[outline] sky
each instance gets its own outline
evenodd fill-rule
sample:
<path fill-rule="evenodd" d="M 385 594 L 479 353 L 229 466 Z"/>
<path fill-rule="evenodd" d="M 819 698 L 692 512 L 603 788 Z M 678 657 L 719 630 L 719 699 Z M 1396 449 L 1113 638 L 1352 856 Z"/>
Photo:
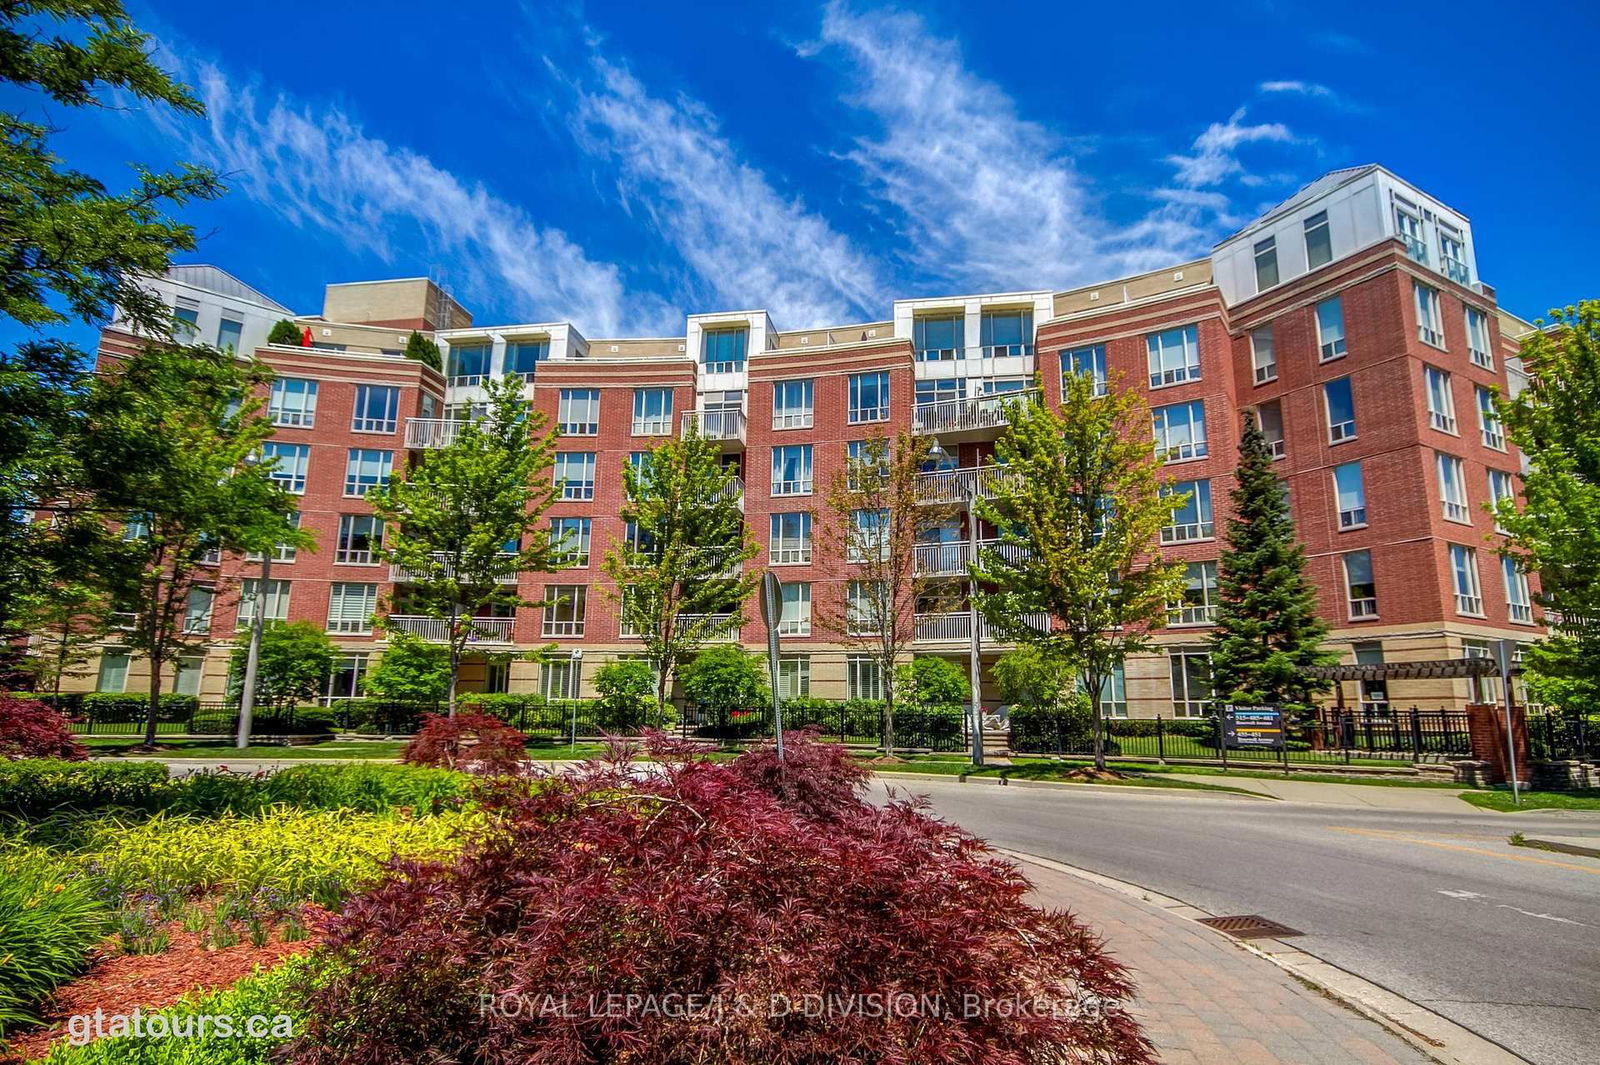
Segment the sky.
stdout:
<path fill-rule="evenodd" d="M 93 113 L 48 110 L 58 153 L 118 188 L 134 163 L 204 162 L 223 173 L 229 195 L 180 212 L 201 234 L 200 248 L 180 261 L 215 263 L 300 313 L 319 313 L 324 283 L 422 275 L 439 278 L 482 324 L 571 320 L 585 336 L 682 335 L 684 314 L 765 307 L 780 329 L 887 319 L 893 298 L 1074 286 L 1201 257 L 1217 241 L 1327 169 L 1378 161 L 1472 219 L 1481 274 L 1507 309 L 1527 317 L 1600 292 L 1600 141 L 1594 135 L 1592 41 L 1600 27 L 1600 5 L 1321 5 L 1313 11 L 1285 3 L 1090 5 L 995 0 L 891 6 L 864 1 L 637 3 L 192 2 L 130 3 L 135 21 L 160 41 L 160 63 L 194 87 L 208 114 L 192 121 L 137 107 Z M 0 92 L 0 108 L 38 106 L 14 91 Z"/>

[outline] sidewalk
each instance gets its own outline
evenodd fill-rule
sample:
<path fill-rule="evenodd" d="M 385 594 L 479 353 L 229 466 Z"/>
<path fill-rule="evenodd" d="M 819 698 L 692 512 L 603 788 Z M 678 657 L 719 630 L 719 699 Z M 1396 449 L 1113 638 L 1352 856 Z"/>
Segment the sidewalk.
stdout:
<path fill-rule="evenodd" d="M 1411 813 L 1467 814 L 1475 809 L 1457 797 L 1459 792 L 1451 789 L 1389 786 L 1373 784 L 1347 784 L 1291 779 L 1272 779 L 1238 776 L 1173 773 L 1171 778 L 1201 783 L 1220 784 L 1291 802 L 1371 807 Z"/>
<path fill-rule="evenodd" d="M 1108 887 L 1026 861 L 1022 869 L 1036 887 L 1031 901 L 1049 907 L 1070 910 L 1105 937 L 1114 956 L 1132 969 L 1138 992 L 1134 1011 L 1166 1065 L 1380 1065 L 1428 1063 L 1432 1059 L 1365 1016 L 1301 984 L 1283 970 L 1222 935 L 1181 916 Z"/>

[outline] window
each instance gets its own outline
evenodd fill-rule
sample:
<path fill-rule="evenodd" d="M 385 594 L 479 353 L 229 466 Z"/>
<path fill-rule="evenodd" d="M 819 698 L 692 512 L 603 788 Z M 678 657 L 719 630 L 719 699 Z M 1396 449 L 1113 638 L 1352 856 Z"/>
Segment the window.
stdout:
<path fill-rule="evenodd" d="M 846 450 L 847 470 L 847 486 L 850 491 L 867 491 L 879 484 L 886 484 L 889 477 L 890 447 L 886 442 L 877 454 L 879 461 L 876 465 L 872 464 L 873 452 L 868 452 L 868 441 L 848 441 Z M 954 469 L 958 466 L 955 457 L 947 454 L 938 469 Z"/>
<path fill-rule="evenodd" d="M 392 386 L 374 385 L 359 385 L 356 390 L 351 429 L 356 432 L 392 433 L 397 430 L 400 389 Z"/>
<path fill-rule="evenodd" d="M 1404 208 L 1397 206 L 1396 211 L 1397 232 L 1404 244 L 1407 254 L 1417 262 L 1427 265 L 1428 259 L 1427 248 L 1422 235 L 1422 224 L 1419 217 Z"/>
<path fill-rule="evenodd" d="M 598 389 L 562 389 L 559 394 L 558 417 L 558 427 L 563 435 L 593 436 L 598 434 L 600 407 L 600 393 Z"/>
<path fill-rule="evenodd" d="M 846 624 L 847 634 L 853 636 L 866 636 L 882 634 L 883 610 L 885 596 L 883 582 L 854 580 L 846 584 Z"/>
<path fill-rule="evenodd" d="M 1457 613 L 1481 617 L 1483 608 L 1476 561 L 1476 550 L 1463 545 L 1451 544 L 1449 550 Z"/>
<path fill-rule="evenodd" d="M 1444 347 L 1438 296 L 1437 291 L 1419 282 L 1414 282 L 1419 337 L 1423 342 L 1436 347 Z"/>
<path fill-rule="evenodd" d="M 1534 619 L 1529 586 L 1526 574 L 1515 559 L 1507 557 L 1502 559 L 1502 568 L 1506 591 L 1509 621 L 1532 625 Z"/>
<path fill-rule="evenodd" d="M 197 327 L 199 312 L 198 305 L 180 298 L 175 309 L 175 317 L 174 336 L 183 343 L 192 343 L 197 334 Z"/>
<path fill-rule="evenodd" d="M 1255 383 L 1260 384 L 1277 379 L 1277 370 L 1273 330 L 1270 325 L 1251 331 L 1250 336 Z"/>
<path fill-rule="evenodd" d="M 1169 623 L 1176 625 L 1208 624 L 1215 621 L 1216 609 L 1218 599 L 1217 566 L 1216 561 L 1188 562 L 1185 572 L 1186 585 L 1180 601 L 1172 606 L 1169 613 Z"/>
<path fill-rule="evenodd" d="M 806 582 L 784 582 L 781 587 L 781 615 L 778 631 L 780 635 L 810 636 L 811 630 L 811 584 Z"/>
<path fill-rule="evenodd" d="M 811 535 L 812 517 L 809 512 L 772 513 L 770 520 L 769 564 L 788 564 L 809 563 L 811 559 Z"/>
<path fill-rule="evenodd" d="M 217 346 L 220 350 L 231 353 L 237 353 L 242 344 L 243 322 L 223 317 L 219 322 L 217 341 Z"/>
<path fill-rule="evenodd" d="M 330 703 L 345 699 L 358 698 L 361 694 L 370 658 L 366 653 L 345 654 L 335 665 L 328 678 L 325 688 L 324 702 Z"/>
<path fill-rule="evenodd" d="M 1094 395 L 1103 397 L 1108 391 L 1108 381 L 1105 349 L 1102 344 L 1090 347 L 1069 350 L 1062 353 L 1063 381 L 1063 390 L 1065 390 L 1065 375 L 1069 373 L 1086 374 L 1094 380 Z"/>
<path fill-rule="evenodd" d="M 386 450 L 352 448 L 348 451 L 344 490 L 345 497 L 362 497 L 373 489 L 386 484 L 392 474 L 393 452 Z"/>
<path fill-rule="evenodd" d="M 372 616 L 377 609 L 378 585 L 373 583 L 336 582 L 330 585 L 330 593 L 327 628 L 329 632 L 362 635 L 370 634 L 372 630 Z"/>
<path fill-rule="evenodd" d="M 926 410 L 930 405 L 943 402 L 955 402 L 964 398 L 966 380 L 958 378 L 930 379 L 915 382 L 914 401 L 920 415 L 931 415 L 935 420 L 955 417 L 953 410 L 947 409 L 943 412 Z"/>
<path fill-rule="evenodd" d="M 1452 434 L 1456 434 L 1456 420 L 1454 410 L 1450 373 L 1430 366 L 1425 366 L 1424 371 L 1426 398 L 1430 425 L 1433 429 Z"/>
<path fill-rule="evenodd" d="M 590 558 L 592 522 L 590 518 L 563 517 L 551 519 L 550 542 L 553 555 L 565 566 L 588 567 Z"/>
<path fill-rule="evenodd" d="M 1033 313 L 1031 309 L 1013 309 L 986 311 L 982 312 L 980 323 L 980 342 L 984 357 L 1024 356 L 1033 354 Z"/>
<path fill-rule="evenodd" d="M 1464 246 L 1461 234 L 1441 223 L 1438 230 L 1442 271 L 1449 279 L 1463 285 L 1469 284 L 1470 280 L 1469 270 L 1465 261 Z"/>
<path fill-rule="evenodd" d="M 1345 553 L 1342 558 L 1349 616 L 1353 620 L 1374 618 L 1378 616 L 1377 602 L 1371 555 L 1368 550 Z"/>
<path fill-rule="evenodd" d="M 631 550 L 641 555 L 650 556 L 655 553 L 655 540 L 652 530 L 642 528 L 635 522 L 625 522 L 624 540 Z"/>
<path fill-rule="evenodd" d="M 484 689 L 485 693 L 502 694 L 509 692 L 509 662 L 487 662 L 485 669 Z"/>
<path fill-rule="evenodd" d="M 1169 668 L 1171 684 L 1173 715 L 1180 718 L 1196 718 L 1206 716 L 1210 709 L 1212 695 L 1208 653 L 1198 650 L 1175 650 L 1169 654 Z"/>
<path fill-rule="evenodd" d="M 1367 524 L 1367 517 L 1363 478 L 1359 462 L 1351 462 L 1334 467 L 1333 472 L 1337 503 L 1338 525 L 1341 530 L 1363 527 Z"/>
<path fill-rule="evenodd" d="M 480 385 L 489 374 L 491 346 L 483 343 L 482 345 L 451 346 L 446 357 L 446 375 L 451 385 L 458 386 Z"/>
<path fill-rule="evenodd" d="M 772 448 L 771 471 L 771 494 L 775 496 L 811 494 L 813 486 L 812 445 L 790 445 Z"/>
<path fill-rule="evenodd" d="M 183 625 L 183 632 L 190 635 L 205 634 L 210 631 L 212 610 L 215 598 L 215 590 L 208 587 L 194 587 L 189 590 L 185 605 L 185 615 Z"/>
<path fill-rule="evenodd" d="M 1458 521 L 1463 525 L 1472 525 L 1472 518 L 1467 517 L 1467 478 L 1459 458 L 1450 454 L 1434 453 L 1434 461 L 1438 471 L 1438 496 L 1445 506 L 1445 521 Z"/>
<path fill-rule="evenodd" d="M 847 561 L 853 563 L 864 563 L 870 561 L 884 561 L 890 549 L 888 530 L 889 516 L 887 510 L 863 508 L 852 511 L 851 519 L 854 527 L 850 536 L 847 548 Z"/>
<path fill-rule="evenodd" d="M 581 659 L 546 657 L 541 662 L 540 693 L 545 700 L 570 700 L 578 698 L 581 678 Z"/>
<path fill-rule="evenodd" d="M 1342 377 L 1325 383 L 1323 389 L 1330 444 L 1337 444 L 1356 436 L 1356 422 L 1351 381 L 1349 377 Z"/>
<path fill-rule="evenodd" d="M 242 580 L 237 621 L 238 627 L 244 629 L 253 623 L 256 603 L 260 601 L 263 605 L 263 621 L 285 621 L 288 616 L 291 582 L 286 580 L 270 579 L 263 586 L 259 579 Z M 264 594 L 260 591 L 264 586 Z"/>
<path fill-rule="evenodd" d="M 1387 714 L 1389 707 L 1389 701 L 1386 679 L 1379 679 L 1360 681 L 1360 706 L 1363 711 Z M 1356 665 L 1381 665 L 1385 662 L 1381 641 L 1376 641 L 1354 643 L 1352 648 Z"/>
<path fill-rule="evenodd" d="M 1316 304 L 1315 312 L 1320 361 L 1324 362 L 1343 357 L 1347 352 L 1345 326 L 1342 308 L 1342 298 L 1337 296 Z"/>
<path fill-rule="evenodd" d="M 1303 227 L 1308 267 L 1313 270 L 1331 261 L 1332 256 L 1331 238 L 1327 211 L 1321 211 L 1305 219 Z"/>
<path fill-rule="evenodd" d="M 632 436 L 663 436 L 672 434 L 673 392 L 668 388 L 643 388 L 634 390 L 633 399 Z"/>
<path fill-rule="evenodd" d="M 1198 379 L 1201 374 L 1197 326 L 1192 325 L 1146 336 L 1149 383 L 1152 388 Z"/>
<path fill-rule="evenodd" d="M 1279 283 L 1279 272 L 1275 237 L 1270 237 L 1253 245 L 1257 292 L 1263 291 Z"/>
<path fill-rule="evenodd" d="M 1128 710 L 1126 688 L 1125 669 L 1122 661 L 1113 664 L 1109 673 L 1102 678 L 1102 689 L 1100 695 L 1100 702 L 1103 715 L 1109 718 L 1128 718 Z"/>
<path fill-rule="evenodd" d="M 101 653 L 96 689 L 97 692 L 120 693 L 125 692 L 130 656 L 128 651 L 107 649 Z"/>
<path fill-rule="evenodd" d="M 779 700 L 794 698 L 808 697 L 810 693 L 810 655 L 786 655 L 779 658 L 777 678 Z"/>
<path fill-rule="evenodd" d="M 1266 440 L 1274 461 L 1286 456 L 1286 445 L 1280 401 L 1274 400 L 1260 404 L 1256 411 L 1257 424 Z"/>
<path fill-rule="evenodd" d="M 1499 504 L 1503 501 L 1514 500 L 1515 494 L 1513 475 L 1507 472 L 1489 468 L 1487 472 L 1488 490 L 1488 497 L 1491 504 L 1498 510 Z M 1504 534 L 1505 530 L 1497 516 L 1495 524 L 1496 531 Z"/>
<path fill-rule="evenodd" d="M 542 635 L 547 638 L 556 637 L 581 637 L 585 633 L 587 585 L 547 585 L 545 589 L 545 603 Z"/>
<path fill-rule="evenodd" d="M 852 655 L 847 657 L 847 697 L 851 699 L 883 700 L 883 687 L 881 673 L 877 660 L 863 655 Z"/>
<path fill-rule="evenodd" d="M 748 329 L 744 327 L 705 330 L 702 339 L 702 362 L 706 373 L 732 373 L 742 371 L 746 360 L 748 337 Z"/>
<path fill-rule="evenodd" d="M 917 316 L 913 322 L 913 340 L 918 361 L 948 361 L 962 358 L 964 343 L 964 318 L 960 314 L 931 316 Z"/>
<path fill-rule="evenodd" d="M 537 364 L 548 359 L 550 346 L 548 341 L 523 341 L 519 342 L 508 342 L 505 347 L 504 370 L 505 374 L 518 374 L 526 380 L 531 380 L 535 373 Z"/>
<path fill-rule="evenodd" d="M 773 430 L 812 427 L 814 418 L 814 382 L 810 379 L 778 381 L 774 385 L 774 397 Z"/>
<path fill-rule="evenodd" d="M 1166 543 L 1178 543 L 1214 537 L 1214 527 L 1210 479 L 1200 479 L 1187 481 L 1175 482 L 1161 490 L 1164 496 L 1188 495 L 1187 501 L 1173 512 L 1170 523 L 1161 530 L 1161 542 Z"/>
<path fill-rule="evenodd" d="M 1488 370 L 1494 370 L 1494 361 L 1490 350 L 1486 314 L 1468 305 L 1465 309 L 1465 322 L 1470 361 L 1475 365 Z"/>
<path fill-rule="evenodd" d="M 274 426 L 311 428 L 314 424 L 317 401 L 318 383 L 314 380 L 295 378 L 277 378 L 272 382 L 268 408 L 269 417 Z"/>
<path fill-rule="evenodd" d="M 296 548 L 291 545 L 279 543 L 275 548 L 273 555 L 273 563 L 293 563 L 296 558 Z M 259 563 L 263 561 L 261 552 L 250 551 L 245 554 L 245 561 Z M 301 522 L 301 515 L 297 512 L 290 514 L 288 523 L 292 528 L 299 529 Z"/>
<path fill-rule="evenodd" d="M 304 494 L 306 485 L 310 454 L 310 445 L 269 441 L 262 445 L 263 459 L 274 464 L 269 476 L 282 485 L 285 490 L 293 494 Z"/>
<path fill-rule="evenodd" d="M 555 457 L 554 468 L 554 478 L 561 491 L 561 500 L 593 500 L 596 484 L 596 452 L 558 452 Z"/>
<path fill-rule="evenodd" d="M 1501 451 L 1506 451 L 1506 445 L 1504 429 L 1495 406 L 1495 398 L 1492 390 L 1482 386 L 1475 386 L 1480 433 L 1484 446 Z"/>
<path fill-rule="evenodd" d="M 1152 413 L 1157 450 L 1163 461 L 1170 462 L 1202 457 L 1208 453 L 1203 400 L 1158 407 Z"/>
<path fill-rule="evenodd" d="M 203 677 L 205 657 L 201 655 L 182 655 L 177 660 L 173 688 L 173 692 L 180 695 L 199 696 Z"/>
<path fill-rule="evenodd" d="M 375 561 L 374 552 L 382 540 L 382 521 L 371 515 L 348 515 L 341 515 L 335 557 L 335 562 L 342 564 L 371 564 Z"/>
<path fill-rule="evenodd" d="M 854 424 L 889 420 L 890 385 L 889 375 L 886 371 L 851 375 L 849 379 L 849 395 L 848 422 Z"/>

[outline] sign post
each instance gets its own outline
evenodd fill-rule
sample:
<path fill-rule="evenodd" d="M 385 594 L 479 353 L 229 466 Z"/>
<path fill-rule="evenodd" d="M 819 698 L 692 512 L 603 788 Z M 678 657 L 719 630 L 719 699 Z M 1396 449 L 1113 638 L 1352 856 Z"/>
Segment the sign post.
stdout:
<path fill-rule="evenodd" d="M 1502 682 L 1502 689 L 1510 784 L 1513 794 L 1514 805 L 1520 805 L 1520 792 L 1516 754 L 1516 737 L 1514 732 L 1512 678 L 1516 642 L 1508 639 L 1502 639 L 1495 642 L 1494 651 Z"/>
<path fill-rule="evenodd" d="M 784 758 L 783 735 L 779 686 L 779 642 L 778 631 L 782 616 L 782 588 L 779 579 L 769 570 L 763 575 L 761 603 L 762 615 L 767 632 L 769 675 L 777 756 L 781 762 Z"/>

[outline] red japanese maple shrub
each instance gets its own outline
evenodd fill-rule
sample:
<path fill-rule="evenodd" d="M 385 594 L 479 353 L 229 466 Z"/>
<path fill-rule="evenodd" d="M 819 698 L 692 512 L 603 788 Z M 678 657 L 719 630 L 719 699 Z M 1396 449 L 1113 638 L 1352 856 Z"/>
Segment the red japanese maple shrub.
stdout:
<path fill-rule="evenodd" d="M 69 718 L 38 700 L 21 698 L 0 691 L 0 759 L 47 758 L 79 761 L 88 759 L 88 751 L 71 732 Z"/>
<path fill-rule="evenodd" d="M 526 756 L 525 747 L 527 738 L 523 733 L 490 715 L 474 712 L 461 712 L 452 717 L 424 714 L 422 727 L 402 752 L 401 760 L 407 764 L 450 768 L 488 775 L 508 775 L 520 773 Z"/>
<path fill-rule="evenodd" d="M 1093 933 L 1069 915 L 1027 906 L 1025 878 L 976 839 L 902 801 L 878 807 L 864 800 L 840 753 L 795 736 L 782 766 L 766 751 L 729 764 L 672 756 L 649 771 L 617 761 L 588 763 L 553 787 L 502 790 L 492 826 L 453 864 L 399 865 L 390 880 L 351 900 L 327 928 L 331 976 L 313 992 L 289 1060 L 304 1065 L 397 1065 L 421 1061 L 593 1063 L 886 1063 L 1019 1065 L 1052 1062 L 1146 1065 L 1154 1055 L 1126 1008 L 1132 985 Z"/>

